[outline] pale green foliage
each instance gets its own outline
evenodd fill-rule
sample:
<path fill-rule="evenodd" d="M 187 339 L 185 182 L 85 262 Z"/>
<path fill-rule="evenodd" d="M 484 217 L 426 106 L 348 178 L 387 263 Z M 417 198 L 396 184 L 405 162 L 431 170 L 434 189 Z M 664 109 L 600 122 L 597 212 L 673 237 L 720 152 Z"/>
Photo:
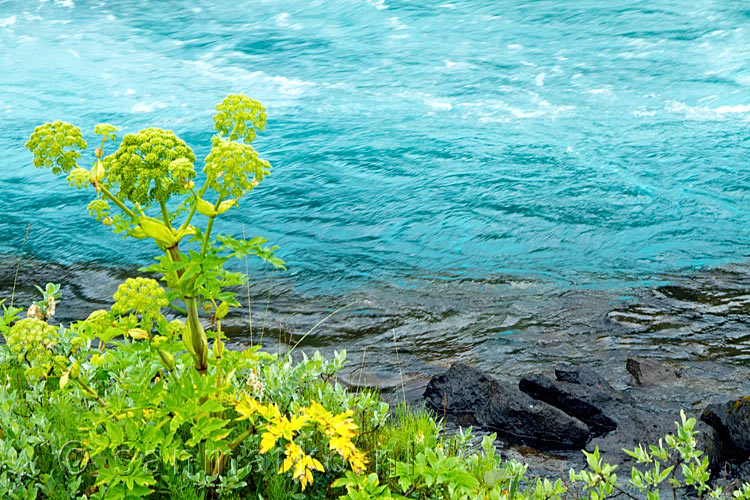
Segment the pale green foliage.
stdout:
<path fill-rule="evenodd" d="M 80 129 L 73 125 L 59 120 L 36 127 L 25 147 L 34 154 L 34 166 L 40 168 L 50 168 L 54 174 L 67 173 L 77 166 L 76 162 L 81 156 L 79 150 L 85 150 L 87 146 Z"/>
<path fill-rule="evenodd" d="M 215 128 L 220 135 L 227 136 L 230 141 L 241 140 L 248 144 L 254 140 L 258 132 L 263 131 L 266 124 L 266 110 L 259 102 L 244 95 L 228 95 L 216 108 L 217 112 L 214 117 Z"/>
<path fill-rule="evenodd" d="M 639 446 L 632 450 L 622 450 L 637 460 L 637 465 L 649 467 L 645 469 L 633 466 L 630 478 L 626 485 L 620 483 L 615 472 L 616 467 L 606 463 L 601 459 L 598 448 L 593 453 L 584 452 L 590 469 L 579 472 L 570 470 L 570 480 L 574 483 L 583 483 L 587 500 L 599 500 L 620 495 L 625 491 L 637 491 L 647 500 L 657 500 L 665 490 L 670 491 L 670 496 L 675 496 L 686 488 L 693 488 L 700 499 L 707 495 L 712 498 L 728 498 L 721 488 L 711 488 L 708 483 L 710 478 L 708 458 L 697 447 L 695 424 L 695 419 L 686 417 L 685 413 L 681 411 L 681 422 L 677 424 L 677 434 L 667 434 L 657 445 Z M 730 498 L 749 498 L 750 486 L 744 484 L 742 489 L 731 493 Z"/>
<path fill-rule="evenodd" d="M 172 196 L 186 191 L 183 180 L 173 177 L 173 171 L 170 166 L 174 160 L 184 159 L 191 164 L 195 161 L 194 153 L 187 145 L 171 131 L 155 128 L 147 128 L 135 134 L 125 135 L 119 149 L 113 154 L 105 158 L 106 173 L 105 180 L 109 187 L 116 187 L 118 196 L 131 202 L 146 205 L 156 202 L 165 202 Z M 185 172 L 180 170 L 180 175 L 184 178 Z M 193 169 L 192 177 L 196 176 Z"/>
<path fill-rule="evenodd" d="M 206 159 L 204 170 L 210 188 L 219 193 L 221 198 L 233 197 L 239 198 L 258 184 L 269 171 L 271 167 L 269 163 L 258 156 L 257 152 L 250 145 L 232 141 L 228 141 L 217 137 L 214 141 L 213 147 Z"/>

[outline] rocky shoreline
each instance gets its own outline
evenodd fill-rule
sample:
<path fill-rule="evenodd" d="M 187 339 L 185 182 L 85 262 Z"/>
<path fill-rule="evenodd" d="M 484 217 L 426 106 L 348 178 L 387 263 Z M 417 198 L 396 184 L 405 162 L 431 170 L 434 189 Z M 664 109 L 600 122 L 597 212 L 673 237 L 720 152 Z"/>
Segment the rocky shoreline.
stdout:
<path fill-rule="evenodd" d="M 531 469 L 543 475 L 583 465 L 581 449 L 589 451 L 599 448 L 602 458 L 627 472 L 636 460 L 622 452 L 622 448 L 631 449 L 640 444 L 655 444 L 667 434 L 675 432 L 675 421 L 679 419 L 679 411 L 666 400 L 664 405 L 655 405 L 650 397 L 646 400 L 639 397 L 656 389 L 667 387 L 689 390 L 679 370 L 668 364 L 655 360 L 628 358 L 625 365 L 631 377 L 625 390 L 618 390 L 600 373 L 588 367 L 560 363 L 548 374 L 536 373 L 521 377 L 517 384 L 500 381 L 477 369 L 462 363 L 455 363 L 444 373 L 431 378 L 424 391 L 424 401 L 427 407 L 446 420 L 449 425 L 474 426 L 484 432 L 496 432 L 509 457 L 524 460 L 531 457 Z M 698 447 L 706 452 L 713 478 L 746 481 L 750 479 L 750 396 L 707 405 L 701 413 L 690 415 L 697 418 Z M 554 463 L 555 467 L 545 467 L 546 456 Z"/>

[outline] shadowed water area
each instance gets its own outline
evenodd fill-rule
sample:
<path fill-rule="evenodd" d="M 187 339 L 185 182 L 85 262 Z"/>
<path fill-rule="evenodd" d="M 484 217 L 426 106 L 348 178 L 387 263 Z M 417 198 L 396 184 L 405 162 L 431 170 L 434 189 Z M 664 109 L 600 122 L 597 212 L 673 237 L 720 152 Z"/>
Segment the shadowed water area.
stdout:
<path fill-rule="evenodd" d="M 626 384 L 624 358 L 633 354 L 681 363 L 693 390 L 652 395 L 689 409 L 721 395 L 747 393 L 750 290 L 748 255 L 750 156 L 750 12 L 744 2 L 490 1 L 418 2 L 395 1 L 143 2 L 68 0 L 0 3 L 0 100 L 2 168 L 0 179 L 1 296 L 8 296 L 27 225 L 33 221 L 21 269 L 18 302 L 28 303 L 31 283 L 64 282 L 59 319 L 77 319 L 104 304 L 130 269 L 150 262 L 151 246 L 122 240 L 84 214 L 89 195 L 68 189 L 64 180 L 35 169 L 23 144 L 35 126 L 57 118 L 79 124 L 93 143 L 92 125 L 105 120 L 130 133 L 149 126 L 172 128 L 204 158 L 210 145 L 212 107 L 229 93 L 244 93 L 262 101 L 270 114 L 267 130 L 253 145 L 274 165 L 273 174 L 218 225 L 222 232 L 264 236 L 277 245 L 290 270 L 275 274 L 251 262 L 252 333 L 246 312 L 237 311 L 228 323 L 236 346 L 262 342 L 269 349 L 287 349 L 333 310 L 349 304 L 302 340 L 301 349 L 348 349 L 351 384 L 376 386 L 387 392 L 417 394 L 432 375 L 461 359 L 508 381 L 562 360 L 602 367 L 617 386 Z"/>

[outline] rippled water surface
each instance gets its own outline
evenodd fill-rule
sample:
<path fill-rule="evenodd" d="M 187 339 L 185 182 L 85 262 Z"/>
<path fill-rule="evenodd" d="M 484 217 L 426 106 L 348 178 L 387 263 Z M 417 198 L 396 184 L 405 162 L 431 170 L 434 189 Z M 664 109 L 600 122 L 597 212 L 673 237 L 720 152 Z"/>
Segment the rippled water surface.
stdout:
<path fill-rule="evenodd" d="M 419 372 L 423 363 L 466 356 L 487 366 L 513 359 L 516 369 L 547 358 L 586 356 L 631 349 L 675 357 L 744 360 L 745 330 L 745 268 L 711 272 L 715 266 L 746 262 L 750 221 L 750 14 L 746 1 L 452 1 L 343 0 L 321 1 L 0 1 L 0 150 L 3 174 L 0 178 L 0 253 L 17 253 L 29 221 L 34 221 L 25 250 L 42 261 L 142 265 L 151 255 L 148 245 L 121 241 L 85 216 L 86 196 L 66 188 L 65 181 L 33 168 L 23 144 L 35 125 L 54 119 L 72 121 L 87 131 L 103 120 L 130 132 L 152 125 L 174 129 L 203 157 L 209 148 L 212 107 L 228 93 L 246 93 L 267 105 L 270 124 L 255 146 L 274 166 L 273 174 L 221 225 L 224 231 L 263 235 L 278 245 L 290 271 L 260 280 L 275 291 L 253 290 L 255 304 L 270 303 L 273 332 L 308 329 L 333 307 L 355 300 L 358 306 L 318 332 L 317 344 L 359 346 L 362 356 L 397 337 L 410 346 L 402 356 Z M 703 290 L 684 304 L 657 286 L 668 281 Z M 692 350 L 676 351 L 683 338 L 694 338 Z M 715 296 L 725 310 L 710 310 Z"/>
<path fill-rule="evenodd" d="M 36 255 L 59 261 L 110 259 L 139 262 L 148 255 L 141 245 L 115 246 L 118 240 L 87 221 L 81 207 L 85 199 L 67 189 L 63 181 L 33 169 L 23 143 L 35 125 L 57 118 L 75 122 L 88 131 L 97 121 L 109 121 L 129 132 L 153 125 L 172 128 L 205 156 L 210 136 L 212 106 L 228 93 L 243 92 L 260 100 L 269 108 L 269 127 L 256 146 L 275 167 L 274 174 L 224 225 L 235 231 L 240 223 L 278 243 L 299 285 L 325 289 L 335 283 L 419 273 L 457 272 L 472 276 L 501 272 L 540 274 L 572 284 L 597 284 L 610 279 L 638 282 L 672 271 L 743 259 L 748 250 L 750 153 L 750 13 L 744 1 L 697 2 L 481 1 L 432 2 L 376 1 L 66 1 L 6 1 L 0 3 L 0 111 L 4 132 L 0 138 L 4 174 L 0 182 L 3 249 L 17 251 L 28 220 L 36 221 L 28 246 Z"/>

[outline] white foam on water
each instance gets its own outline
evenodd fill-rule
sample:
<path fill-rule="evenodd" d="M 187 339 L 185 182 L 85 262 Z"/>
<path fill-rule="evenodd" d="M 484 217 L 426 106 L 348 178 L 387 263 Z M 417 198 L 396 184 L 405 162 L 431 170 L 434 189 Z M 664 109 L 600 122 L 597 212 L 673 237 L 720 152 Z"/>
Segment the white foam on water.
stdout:
<path fill-rule="evenodd" d="M 138 103 L 130 110 L 134 113 L 148 113 L 158 109 L 163 109 L 167 107 L 167 105 L 161 101 L 157 101 L 149 104 L 143 103 Z"/>
<path fill-rule="evenodd" d="M 17 20 L 17 16 L 16 15 L 12 15 L 12 16 L 5 18 L 0 19 L 0 27 L 4 27 L 3 28 L 11 26 L 15 24 Z"/>
<path fill-rule="evenodd" d="M 301 24 L 290 22 L 290 14 L 286 12 L 281 12 L 283 13 L 278 14 L 274 19 L 277 26 L 284 28 L 295 30 L 299 30 L 303 27 Z"/>
<path fill-rule="evenodd" d="M 451 110 L 453 108 L 452 104 L 445 99 L 431 97 L 427 97 L 422 101 L 431 108 L 436 110 L 445 111 Z"/>
<path fill-rule="evenodd" d="M 546 72 L 541 72 L 536 76 L 535 81 L 536 86 L 540 87 L 544 85 L 544 81 L 546 76 Z"/>
<path fill-rule="evenodd" d="M 591 89 L 586 91 L 587 93 L 596 95 L 599 94 L 611 94 L 611 90 L 608 88 L 597 88 L 595 89 Z"/>
<path fill-rule="evenodd" d="M 69 8 L 73 8 L 75 7 L 75 3 L 71 0 L 55 0 L 55 4 L 64 7 Z"/>
<path fill-rule="evenodd" d="M 714 120 L 728 118 L 724 115 L 732 115 L 750 113 L 750 105 L 725 105 L 714 108 L 706 106 L 691 106 L 685 103 L 678 101 L 667 101 L 664 108 L 664 112 L 684 114 L 686 119 L 705 120 Z"/>
<path fill-rule="evenodd" d="M 715 112 L 719 114 L 736 113 L 745 113 L 750 112 L 750 105 L 736 105 L 734 106 L 721 106 L 715 109 Z"/>
<path fill-rule="evenodd" d="M 388 7 L 385 2 L 385 0 L 368 0 L 368 4 L 374 7 L 378 10 L 384 10 L 388 8 Z"/>
<path fill-rule="evenodd" d="M 403 30 L 408 29 L 408 25 L 407 25 L 400 21 L 399 17 L 395 16 L 388 19 L 388 24 L 394 29 L 399 30 Z"/>

